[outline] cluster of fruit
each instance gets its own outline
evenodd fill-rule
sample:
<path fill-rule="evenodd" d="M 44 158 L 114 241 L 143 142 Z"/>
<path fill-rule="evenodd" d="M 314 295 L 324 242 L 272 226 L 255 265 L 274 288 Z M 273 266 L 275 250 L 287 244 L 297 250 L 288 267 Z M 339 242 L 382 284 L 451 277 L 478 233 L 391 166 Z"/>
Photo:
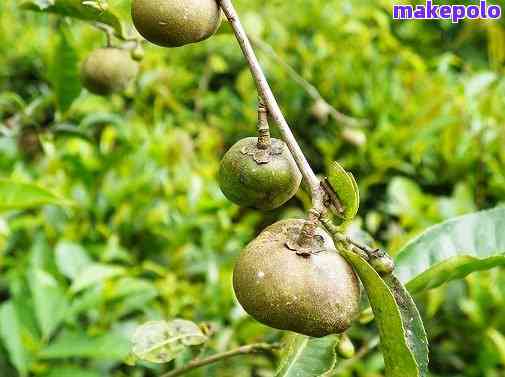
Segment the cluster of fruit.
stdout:
<path fill-rule="evenodd" d="M 360 297 L 360 284 L 352 268 L 336 250 L 331 237 L 314 221 L 291 219 L 280 221 L 268 227 L 242 251 L 234 268 L 233 283 L 236 297 L 247 312 L 257 320 L 272 327 L 317 337 L 344 332 L 358 314 Z M 302 175 L 284 141 L 269 137 L 268 113 L 260 98 L 258 109 L 258 136 L 242 139 L 230 148 L 221 161 L 218 180 L 222 191 L 227 198 L 238 205 L 266 210 L 278 208 L 294 196 L 300 187 Z M 146 40 L 164 47 L 176 47 L 204 40 L 215 33 L 221 22 L 221 9 L 215 0 L 132 0 L 132 15 L 135 27 Z M 94 51 L 84 63 L 82 69 L 83 83 L 91 92 L 103 95 L 122 90 L 137 73 L 135 57 L 120 49 L 110 47 Z"/>

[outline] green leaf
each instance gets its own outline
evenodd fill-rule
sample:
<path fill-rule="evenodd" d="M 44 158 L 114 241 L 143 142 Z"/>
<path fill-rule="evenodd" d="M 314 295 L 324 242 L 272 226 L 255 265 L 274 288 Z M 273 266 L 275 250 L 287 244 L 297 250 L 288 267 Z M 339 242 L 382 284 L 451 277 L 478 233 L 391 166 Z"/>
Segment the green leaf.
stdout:
<path fill-rule="evenodd" d="M 47 12 L 91 22 L 98 22 L 112 27 L 118 35 L 123 35 L 122 25 L 120 19 L 113 13 L 109 10 L 98 7 L 95 7 L 83 4 L 81 0 L 57 0 L 51 1 L 29 0 L 24 2 L 20 5 L 21 9 L 42 12 Z"/>
<path fill-rule="evenodd" d="M 94 285 L 105 281 L 108 279 L 122 275 L 125 273 L 124 267 L 94 263 L 87 266 L 75 279 L 71 287 L 71 291 L 75 293 Z"/>
<path fill-rule="evenodd" d="M 74 366 L 68 365 L 70 366 L 53 366 L 48 374 L 43 377 L 99 377 L 104 376 L 100 372 L 94 371 L 84 367 L 78 366 Z"/>
<path fill-rule="evenodd" d="M 331 186 L 344 207 L 343 217 L 347 220 L 352 220 L 357 214 L 359 206 L 359 193 L 356 182 L 352 174 L 346 171 L 341 165 L 334 161 L 330 166 L 329 171 L 328 180 Z"/>
<path fill-rule="evenodd" d="M 81 245 L 66 241 L 62 241 L 57 244 L 55 251 L 56 264 L 60 272 L 65 276 L 73 280 L 88 266 L 92 263 L 92 262 L 85 249 Z"/>
<path fill-rule="evenodd" d="M 423 371 L 418 364 L 413 352 L 410 348 L 407 332 L 408 328 L 404 329 L 402 314 L 395 300 L 395 296 L 388 286 L 368 262 L 353 252 L 342 248 L 341 253 L 352 265 L 359 276 L 366 290 L 370 304 L 374 313 L 381 340 L 381 349 L 384 357 L 386 377 L 420 377 L 424 376 Z"/>
<path fill-rule="evenodd" d="M 63 289 L 52 275 L 42 269 L 34 268 L 29 271 L 28 279 L 35 307 L 35 313 L 39 327 L 45 339 L 49 338 L 62 321 L 65 315 L 69 305 Z"/>
<path fill-rule="evenodd" d="M 494 328 L 490 328 L 486 331 L 486 335 L 493 344 L 496 350 L 496 351 L 500 358 L 502 365 L 505 365 L 505 336 L 500 332 Z"/>
<path fill-rule="evenodd" d="M 406 245 L 400 252 L 396 258 L 396 273 L 401 281 L 405 284 L 408 290 L 413 293 L 437 287 L 446 282 L 456 279 L 460 279 L 475 271 L 488 269 L 505 263 L 505 208 L 498 208 L 484 211 L 455 218 L 432 227 Z"/>
<path fill-rule="evenodd" d="M 57 105 L 60 111 L 64 113 L 68 110 L 76 98 L 80 95 L 81 89 L 79 66 L 79 60 L 77 52 L 72 44 L 70 43 L 71 35 L 66 28 L 62 27 L 59 33 L 59 37 L 56 45 L 53 51 L 52 61 L 49 67 L 49 78 L 54 90 Z"/>
<path fill-rule="evenodd" d="M 111 360 L 122 360 L 128 355 L 129 349 L 129 343 L 127 338 L 116 332 L 112 332 L 99 336 L 90 336 L 82 332 L 73 332 L 67 331 L 62 333 L 47 347 L 41 351 L 39 356 L 44 359 L 56 359 L 76 357 Z"/>
<path fill-rule="evenodd" d="M 206 342 L 207 338 L 196 324 L 190 321 L 180 319 L 176 319 L 169 322 L 163 321 L 150 321 L 137 328 L 131 340 L 132 345 L 132 354 L 138 359 L 154 363 L 166 363 L 172 360 L 189 346 L 200 345 Z"/>
<path fill-rule="evenodd" d="M 32 208 L 48 204 L 52 204 L 61 205 L 70 204 L 70 202 L 34 184 L 20 182 L 9 179 L 0 178 L 0 211 Z"/>
<path fill-rule="evenodd" d="M 427 375 L 429 358 L 428 342 L 422 319 L 413 299 L 407 290 L 392 273 L 383 279 L 391 290 L 394 296 L 401 314 L 404 330 L 410 350 L 411 350 L 416 360 L 421 375 Z"/>
<path fill-rule="evenodd" d="M 336 334 L 321 338 L 313 338 L 297 334 L 290 334 L 283 349 L 283 353 L 279 367 L 276 373 L 276 377 L 316 377 L 321 376 L 329 372 L 334 368 L 337 359 L 336 350 L 340 337 Z"/>
<path fill-rule="evenodd" d="M 21 376 L 26 376 L 28 373 L 28 369 L 30 362 L 30 357 L 22 341 L 22 327 L 18 319 L 18 314 L 12 302 L 9 301 L 0 307 L 0 336 L 9 354 L 10 361 L 16 368 Z"/>

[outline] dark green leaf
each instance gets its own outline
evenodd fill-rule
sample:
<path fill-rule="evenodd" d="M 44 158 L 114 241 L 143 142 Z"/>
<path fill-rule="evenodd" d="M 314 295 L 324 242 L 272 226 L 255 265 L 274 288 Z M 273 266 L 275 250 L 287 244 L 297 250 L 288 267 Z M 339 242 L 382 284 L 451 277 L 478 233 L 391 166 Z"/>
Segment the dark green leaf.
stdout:
<path fill-rule="evenodd" d="M 420 371 L 421 376 L 427 375 L 428 371 L 428 342 L 422 319 L 414 301 L 406 289 L 394 275 L 390 274 L 384 280 L 391 290 L 394 296 L 402 317 L 403 326 L 409 347 L 415 358 Z"/>
<path fill-rule="evenodd" d="M 433 226 L 409 243 L 401 250 L 396 259 L 396 272 L 400 279 L 406 286 L 410 292 L 415 292 L 436 287 L 451 280 L 462 278 L 475 271 L 483 270 L 505 264 L 505 208 L 498 208 L 484 211 L 455 218 L 443 223 Z"/>
<path fill-rule="evenodd" d="M 333 335 L 321 338 L 313 338 L 297 334 L 290 334 L 283 349 L 283 353 L 276 377 L 317 377 L 326 374 L 333 369 L 336 363 L 336 349 L 339 339 L 339 335 Z"/>
<path fill-rule="evenodd" d="M 406 329 L 404 329 L 401 312 L 395 300 L 395 296 L 384 281 L 377 273 L 370 264 L 354 252 L 343 249 L 341 251 L 346 258 L 352 265 L 356 271 L 365 287 L 379 330 L 381 341 L 381 348 L 384 358 L 386 373 L 386 377 L 421 377 L 423 375 L 410 348 Z"/>
<path fill-rule="evenodd" d="M 58 366 L 51 368 L 50 372 L 43 377 L 102 377 L 103 375 L 96 371 L 91 370 L 88 368 L 77 366 L 72 366 Z"/>
<path fill-rule="evenodd" d="M 67 331 L 58 336 L 48 347 L 41 351 L 40 356 L 46 359 L 57 359 L 73 357 L 77 357 L 112 360 L 122 360 L 128 355 L 129 349 L 129 341 L 123 336 L 113 331 L 101 336 L 90 336 L 82 332 L 69 332 Z"/>

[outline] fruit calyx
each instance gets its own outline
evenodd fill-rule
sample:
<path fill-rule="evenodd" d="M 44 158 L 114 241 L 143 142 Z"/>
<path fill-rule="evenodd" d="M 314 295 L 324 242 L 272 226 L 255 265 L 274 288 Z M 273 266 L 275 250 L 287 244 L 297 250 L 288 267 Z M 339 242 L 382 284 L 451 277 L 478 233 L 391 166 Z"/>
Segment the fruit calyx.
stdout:
<path fill-rule="evenodd" d="M 271 162 L 274 156 L 278 156 L 282 154 L 283 145 L 282 141 L 276 139 L 270 140 L 270 145 L 266 148 L 260 148 L 260 137 L 258 137 L 258 143 L 255 145 L 249 145 L 245 146 L 241 149 L 241 153 L 252 157 L 254 161 L 258 164 L 267 164 Z"/>
<path fill-rule="evenodd" d="M 296 252 L 296 254 L 307 259 L 312 255 L 317 254 L 325 250 L 325 243 L 324 238 L 320 235 L 315 233 L 318 225 L 318 219 L 320 216 L 320 212 L 312 208 L 309 212 L 309 217 L 301 229 L 292 228 L 288 229 L 286 243 L 285 241 L 285 246 L 289 249 Z"/>

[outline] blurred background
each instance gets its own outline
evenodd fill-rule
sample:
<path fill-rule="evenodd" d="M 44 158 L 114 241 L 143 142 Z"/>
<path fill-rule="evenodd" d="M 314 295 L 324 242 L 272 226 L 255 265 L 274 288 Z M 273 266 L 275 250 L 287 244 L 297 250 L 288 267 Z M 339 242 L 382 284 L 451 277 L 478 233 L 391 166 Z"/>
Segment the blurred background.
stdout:
<path fill-rule="evenodd" d="M 0 301 L 3 314 L 0 329 L 0 373 L 1 377 L 30 376 L 71 377 L 152 377 L 191 358 L 190 350 L 167 366 L 126 366 L 123 361 L 129 352 L 128 336 L 136 326 L 148 320 L 182 318 L 205 324 L 215 332 L 205 354 L 252 342 L 281 340 L 283 333 L 263 326 L 246 315 L 234 298 L 231 283 L 233 263 L 241 249 L 264 227 L 284 217 L 303 217 L 309 201 L 303 190 L 281 210 L 265 213 L 237 207 L 226 200 L 215 183 L 219 159 L 234 142 L 255 132 L 256 89 L 233 36 L 225 28 L 217 35 L 201 44 L 166 50 L 148 44 L 138 79 L 124 94 L 103 98 L 80 89 L 77 66 L 93 49 L 105 45 L 104 34 L 83 22 L 18 10 L 19 0 L 0 1 L 0 176 L 33 181 L 79 203 L 74 209 L 48 205 L 39 210 L 10 212 L 0 215 Z M 370 236 L 394 255 L 405 243 L 427 227 L 451 217 L 503 204 L 505 199 L 505 21 L 465 21 L 458 24 L 442 21 L 392 21 L 392 2 L 385 0 L 299 0 L 283 1 L 237 0 L 236 5 L 282 108 L 313 168 L 323 176 L 330 161 L 337 160 L 358 179 L 363 204 L 352 230 Z M 432 376 L 505 377 L 505 274 L 498 268 L 440 287 L 416 297 L 429 335 Z M 338 364 L 334 376 L 382 377 L 383 359 L 374 341 L 378 333 L 373 323 L 355 326 L 349 333 L 361 357 Z M 190 376 L 273 376 L 277 355 L 239 357 L 191 372 Z M 129 17 L 127 0 L 109 0 L 110 4 L 122 2 L 125 20 Z M 306 89 L 309 81 L 319 93 Z"/>

